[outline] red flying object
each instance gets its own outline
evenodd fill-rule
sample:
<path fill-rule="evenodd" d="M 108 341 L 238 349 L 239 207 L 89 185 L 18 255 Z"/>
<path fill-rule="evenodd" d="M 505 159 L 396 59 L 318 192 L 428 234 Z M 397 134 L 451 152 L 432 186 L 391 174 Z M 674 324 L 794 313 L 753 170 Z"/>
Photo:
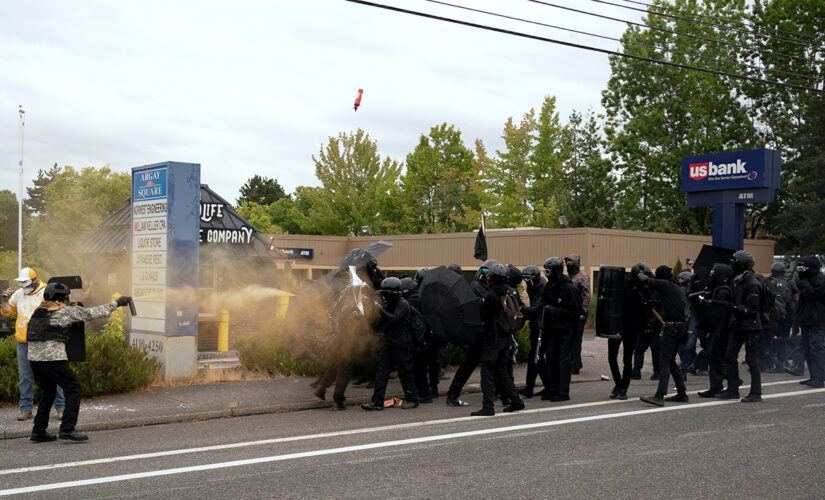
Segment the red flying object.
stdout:
<path fill-rule="evenodd" d="M 360 105 L 363 92 L 363 89 L 358 89 L 358 94 L 355 100 L 353 109 L 355 110 L 356 112 Z"/>

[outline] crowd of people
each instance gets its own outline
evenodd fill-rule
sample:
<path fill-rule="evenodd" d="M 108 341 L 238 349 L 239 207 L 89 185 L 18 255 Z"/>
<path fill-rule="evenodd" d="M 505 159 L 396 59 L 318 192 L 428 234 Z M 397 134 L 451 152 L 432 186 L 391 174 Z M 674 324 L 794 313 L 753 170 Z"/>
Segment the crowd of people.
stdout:
<path fill-rule="evenodd" d="M 741 402 L 761 402 L 761 372 L 784 372 L 801 376 L 807 363 L 811 378 L 800 382 L 811 387 L 825 387 L 825 279 L 816 256 L 802 257 L 796 267 L 796 280 L 788 279 L 789 268 L 783 263 L 773 264 L 769 278 L 754 271 L 754 257 L 746 251 L 737 251 L 729 264 L 717 263 L 703 280 L 686 270 L 675 275 L 671 268 L 662 264 L 654 271 L 643 261 L 632 266 L 624 290 L 621 336 L 608 339 L 608 361 L 614 384 L 610 399 L 626 399 L 631 380 L 640 378 L 646 352 L 651 350 L 656 392 L 639 400 L 660 407 L 668 401 L 689 403 L 685 382 L 688 373 L 708 377 L 709 388 L 696 394 L 702 398 L 739 399 L 742 380 L 739 375 L 739 352 L 745 346 L 745 360 L 750 376 L 750 389 Z M 521 270 L 490 260 L 483 263 L 470 284 L 480 303 L 483 325 L 476 341 L 463 347 L 464 357 L 445 393 L 447 406 L 468 406 L 459 395 L 476 367 L 481 366 L 482 407 L 470 414 L 474 416 L 494 415 L 496 399 L 507 413 L 524 409 L 523 398 L 538 397 L 553 402 L 570 400 L 570 378 L 580 370 L 582 337 L 590 303 L 590 278 L 581 269 L 580 255 L 572 254 L 565 258 L 551 257 L 541 267 L 530 265 Z M 373 259 L 367 267 L 367 277 L 379 290 L 377 330 L 380 334 L 380 351 L 375 353 L 376 363 L 365 370 L 373 376 L 373 397 L 362 409 L 380 411 L 393 400 L 385 401 L 387 380 L 396 369 L 405 395 L 401 408 L 412 409 L 439 397 L 438 385 L 446 341 L 421 326 L 420 286 L 429 269 L 421 268 L 414 277 L 385 277 Z M 517 333 L 525 321 L 528 325 L 530 346 L 525 384 L 518 391 L 513 376 Z M 335 408 L 344 410 L 344 391 L 353 367 L 351 362 L 336 385 Z M 315 394 L 321 399 L 335 377 L 320 377 Z M 671 378 L 677 394 L 666 397 Z M 516 289 L 523 281 L 526 302 Z M 536 380 L 540 379 L 544 390 L 535 394 Z M 451 264 L 448 268 L 461 274 L 460 266 Z M 791 335 L 796 326 L 802 335 Z"/>

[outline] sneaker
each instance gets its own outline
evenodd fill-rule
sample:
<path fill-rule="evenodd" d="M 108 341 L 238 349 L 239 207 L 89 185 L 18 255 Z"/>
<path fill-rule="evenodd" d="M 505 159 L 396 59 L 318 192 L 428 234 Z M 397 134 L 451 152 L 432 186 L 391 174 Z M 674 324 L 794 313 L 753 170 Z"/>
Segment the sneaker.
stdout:
<path fill-rule="evenodd" d="M 57 419 L 60 420 L 64 419 L 63 418 L 64 410 L 56 410 Z"/>
<path fill-rule="evenodd" d="M 650 376 L 650 380 L 659 380 L 660 376 L 658 373 L 654 373 Z"/>
<path fill-rule="evenodd" d="M 371 380 L 367 382 L 365 386 L 366 389 L 374 389 L 374 380 Z"/>
<path fill-rule="evenodd" d="M 559 402 L 568 401 L 570 400 L 569 396 L 552 396 L 548 399 L 552 402 Z"/>
<path fill-rule="evenodd" d="M 366 403 L 361 405 L 362 410 L 369 411 L 380 411 L 384 409 L 384 408 L 383 404 L 378 404 L 372 401 L 368 403 Z"/>
<path fill-rule="evenodd" d="M 524 409 L 525 407 L 524 403 L 520 401 L 518 401 L 508 406 L 503 409 L 503 412 L 515 412 Z"/>
<path fill-rule="evenodd" d="M 802 385 L 807 385 L 810 381 L 811 383 L 811 379 L 807 379 L 805 380 L 799 381 L 799 384 Z"/>
<path fill-rule="evenodd" d="M 696 394 L 701 398 L 714 398 L 719 397 L 721 391 L 717 391 L 712 389 L 709 389 L 704 391 L 700 391 Z"/>
<path fill-rule="evenodd" d="M 446 405 L 449 406 L 459 407 L 468 406 L 471 404 L 469 403 L 459 399 L 449 398 L 449 396 L 446 400 Z"/>
<path fill-rule="evenodd" d="M 641 380 L 641 378 L 642 378 L 640 373 L 632 373 L 630 378 L 633 380 Z"/>
<path fill-rule="evenodd" d="M 652 396 L 644 396 L 640 397 L 641 401 L 646 403 L 661 407 L 665 407 L 664 399 L 660 397 L 654 395 Z"/>
<path fill-rule="evenodd" d="M 825 387 L 825 383 L 812 380 L 808 380 L 810 381 L 806 381 L 803 385 L 805 385 L 814 388 L 821 388 Z"/>
<path fill-rule="evenodd" d="M 419 403 L 417 402 L 405 400 L 401 405 L 401 409 L 414 409 L 418 407 Z"/>
<path fill-rule="evenodd" d="M 748 394 L 746 397 L 741 399 L 741 402 L 748 403 L 756 402 L 760 402 L 763 400 L 762 399 L 761 395 L 757 394 Z"/>
<path fill-rule="evenodd" d="M 31 411 L 27 411 L 21 410 L 17 418 L 18 421 L 25 421 L 30 419 L 34 416 L 33 415 Z"/>
<path fill-rule="evenodd" d="M 419 403 L 431 404 L 434 400 L 430 397 L 424 397 L 419 399 Z"/>
<path fill-rule="evenodd" d="M 493 408 L 482 408 L 480 409 L 470 413 L 471 416 L 494 416 L 495 412 Z"/>
<path fill-rule="evenodd" d="M 734 392 L 735 391 L 730 391 L 726 390 L 721 392 L 718 396 L 720 399 L 727 400 L 739 399 L 739 395 L 738 391 Z"/>
<path fill-rule="evenodd" d="M 609 399 L 618 399 L 619 389 L 614 387 L 614 388 L 612 391 L 609 396 Z"/>
<path fill-rule="evenodd" d="M 57 436 L 56 436 L 45 431 L 32 431 L 30 438 L 30 441 L 37 443 L 44 442 L 49 442 L 57 440 Z"/>
<path fill-rule="evenodd" d="M 627 400 L 627 394 L 626 390 L 620 390 L 618 394 L 617 399 L 622 400 Z"/>
<path fill-rule="evenodd" d="M 689 398 L 687 394 L 676 394 L 676 395 L 669 397 L 664 398 L 664 401 L 671 402 L 682 402 L 687 403 L 689 402 Z"/>
<path fill-rule="evenodd" d="M 60 440 L 80 441 L 84 441 L 88 440 L 88 435 L 80 433 L 76 431 L 72 431 L 68 432 L 61 431 L 58 436 Z"/>
<path fill-rule="evenodd" d="M 786 368 L 785 367 L 784 372 L 794 376 L 803 376 L 804 372 L 800 370 L 796 370 L 791 368 Z"/>
<path fill-rule="evenodd" d="M 316 401 L 324 401 L 325 399 L 325 389 L 322 388 L 318 388 L 313 391 L 314 398 L 315 396 Z"/>
<path fill-rule="evenodd" d="M 439 380 L 446 381 L 446 380 L 450 380 L 450 376 L 448 375 L 443 371 L 442 370 L 439 374 Z"/>
<path fill-rule="evenodd" d="M 346 406 L 344 402 L 342 401 L 334 401 L 332 409 L 335 410 L 346 410 Z"/>

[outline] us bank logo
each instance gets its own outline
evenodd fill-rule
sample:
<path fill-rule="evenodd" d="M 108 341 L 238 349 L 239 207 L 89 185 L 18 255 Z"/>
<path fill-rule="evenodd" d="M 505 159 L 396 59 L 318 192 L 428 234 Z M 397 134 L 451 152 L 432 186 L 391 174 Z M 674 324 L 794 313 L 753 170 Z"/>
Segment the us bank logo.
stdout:
<path fill-rule="evenodd" d="M 736 163 L 718 164 L 711 162 L 693 163 L 689 164 L 689 177 L 695 181 L 700 181 L 706 179 L 710 181 L 721 180 L 729 180 L 746 178 L 750 180 L 756 179 L 757 175 L 756 171 L 752 171 L 748 172 L 746 168 L 747 162 L 737 159 Z"/>

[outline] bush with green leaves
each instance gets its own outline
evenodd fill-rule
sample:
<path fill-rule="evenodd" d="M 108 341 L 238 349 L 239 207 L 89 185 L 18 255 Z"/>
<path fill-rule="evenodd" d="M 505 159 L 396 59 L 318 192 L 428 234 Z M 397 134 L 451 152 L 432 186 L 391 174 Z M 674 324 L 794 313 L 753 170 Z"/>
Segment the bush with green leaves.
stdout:
<path fill-rule="evenodd" d="M 261 370 L 271 374 L 290 376 L 308 376 L 315 375 L 317 371 L 316 364 L 310 360 L 297 360 L 293 358 L 280 340 L 276 332 L 265 332 L 252 336 L 238 338 L 234 343 L 234 347 L 238 352 L 241 363 L 247 370 Z"/>
<path fill-rule="evenodd" d="M 86 397 L 115 392 L 126 392 L 149 385 L 153 382 L 161 364 L 144 351 L 130 346 L 122 329 L 122 319 L 120 313 L 116 311 L 101 332 L 86 332 L 86 361 L 70 363 L 82 386 L 82 395 Z M 0 340 L 0 400 L 15 401 L 19 399 L 19 394 L 16 351 L 16 342 L 13 336 Z M 40 394 L 36 387 L 35 396 Z"/>

